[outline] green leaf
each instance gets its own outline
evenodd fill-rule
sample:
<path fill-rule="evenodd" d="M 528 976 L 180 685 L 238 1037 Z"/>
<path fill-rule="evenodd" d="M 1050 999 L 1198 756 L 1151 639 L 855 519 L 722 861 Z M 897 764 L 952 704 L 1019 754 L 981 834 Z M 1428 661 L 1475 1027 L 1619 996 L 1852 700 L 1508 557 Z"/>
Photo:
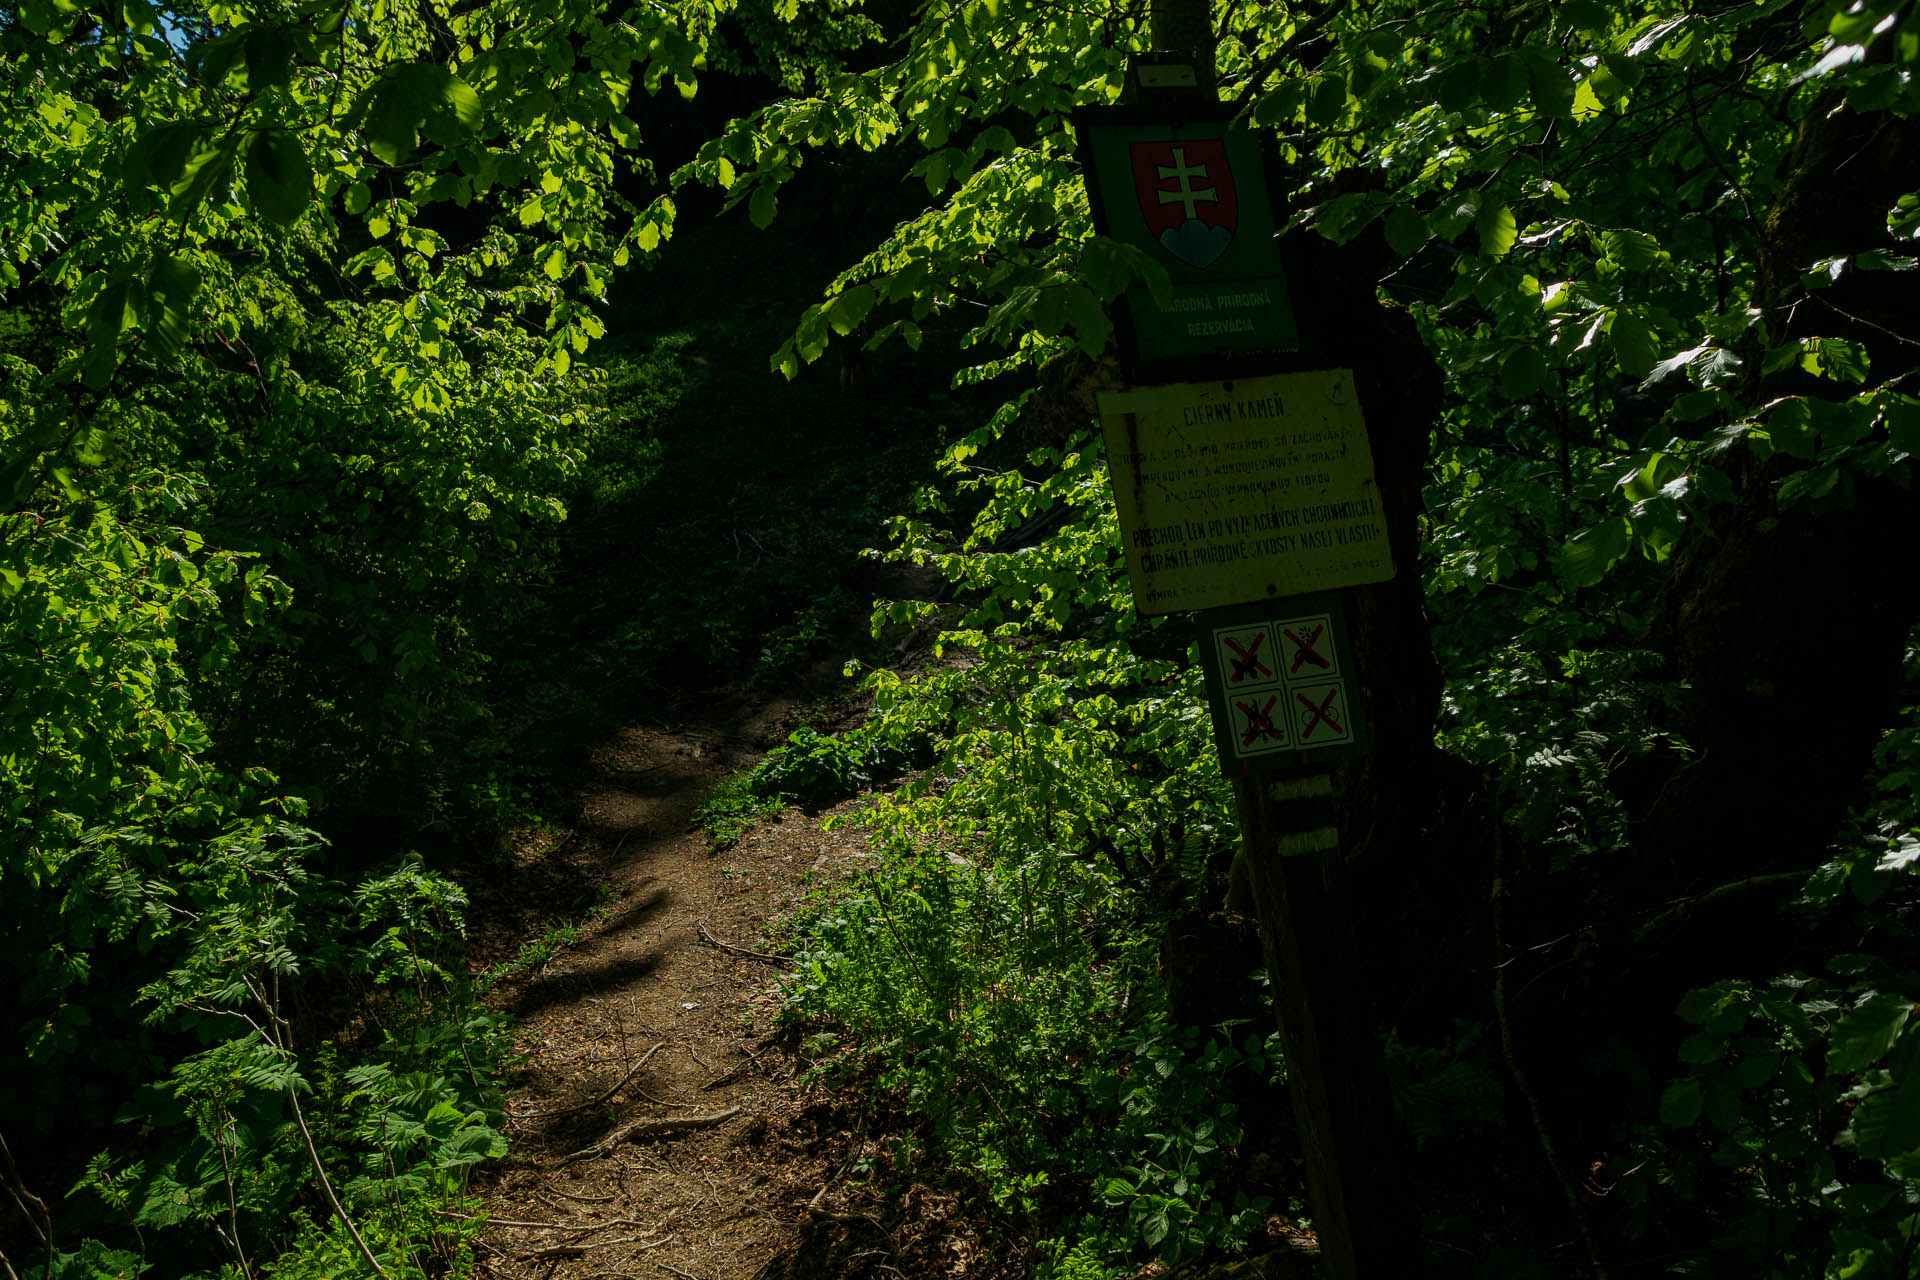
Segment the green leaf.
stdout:
<path fill-rule="evenodd" d="M 1579 81 L 1575 91 L 1571 105 L 1571 114 L 1578 121 L 1587 122 L 1602 114 L 1605 109 L 1594 83 L 1594 77 L 1590 76 Z"/>
<path fill-rule="evenodd" d="M 1884 248 L 1874 248 L 1854 256 L 1853 262 L 1858 269 L 1870 271 L 1892 271 L 1899 272 L 1910 271 L 1920 268 L 1920 259 L 1911 256 L 1894 254 Z"/>
<path fill-rule="evenodd" d="M 1445 69 L 1431 80 L 1437 102 L 1443 111 L 1450 113 L 1464 112 L 1479 99 L 1481 80 L 1480 68 L 1476 61 L 1467 60 Z"/>
<path fill-rule="evenodd" d="M 245 167 L 247 190 L 255 208 L 268 219 L 283 226 L 296 222 L 311 200 L 314 176 L 303 145 L 295 134 L 280 129 L 255 133 L 248 149 Z"/>
<path fill-rule="evenodd" d="M 777 187 L 773 182 L 763 181 L 755 189 L 749 203 L 749 219 L 756 228 L 764 229 L 771 225 L 777 209 Z"/>
<path fill-rule="evenodd" d="M 1812 375 L 1842 382 L 1856 384 L 1864 383 L 1868 374 L 1869 358 L 1865 349 L 1859 344 L 1832 338 L 1811 338 L 1804 343 L 1800 360 L 1801 367 Z"/>
<path fill-rule="evenodd" d="M 1685 1021 L 1697 1025 L 1705 1024 L 1712 1019 L 1722 1006 L 1724 993 L 1716 987 L 1693 988 L 1683 996 L 1676 1009 L 1677 1015 Z"/>
<path fill-rule="evenodd" d="M 131 268 L 121 268 L 89 305 L 86 321 L 86 331 L 89 350 L 85 375 L 87 385 L 96 389 L 104 388 L 111 377 L 116 363 L 115 355 L 119 336 L 137 321 L 138 315 L 132 299 Z"/>
<path fill-rule="evenodd" d="M 1431 236 L 1426 220 L 1416 209 L 1404 204 L 1395 207 L 1388 215 L 1385 226 L 1386 239 L 1390 247 L 1402 256 L 1410 256 L 1424 246 Z"/>
<path fill-rule="evenodd" d="M 230 179 L 239 141 L 235 138 L 198 153 L 189 159 L 181 175 L 172 186 L 168 216 L 183 223 L 191 218 L 211 193 Z"/>
<path fill-rule="evenodd" d="M 1473 225 L 1482 209 L 1483 197 L 1479 190 L 1468 190 L 1443 203 L 1428 217 L 1428 224 L 1434 234 L 1446 240 L 1452 240 L 1461 235 L 1469 225 Z"/>
<path fill-rule="evenodd" d="M 219 88 L 241 57 L 249 28 L 242 27 L 205 42 L 194 51 L 201 83 L 211 89 Z"/>
<path fill-rule="evenodd" d="M 1307 115 L 1309 123 L 1322 128 L 1329 127 L 1338 121 L 1345 110 L 1348 99 L 1346 82 L 1338 76 L 1324 74 L 1315 78 L 1312 91 L 1307 102 Z"/>
<path fill-rule="evenodd" d="M 770 360 L 771 369 L 790 381 L 797 377 L 802 366 L 793 341 L 785 342 Z"/>
<path fill-rule="evenodd" d="M 1666 484 L 1684 472 L 1684 465 L 1671 454 L 1657 451 L 1650 455 L 1645 464 L 1628 473 L 1620 484 L 1630 501 L 1643 502 L 1659 494 Z"/>
<path fill-rule="evenodd" d="M 1487 60 L 1482 66 L 1481 95 L 1487 106 L 1496 111 L 1505 111 L 1515 106 L 1526 93 L 1530 80 L 1526 61 L 1514 53 L 1501 53 Z"/>
<path fill-rule="evenodd" d="M 1483 206 L 1476 220 L 1480 238 L 1480 255 L 1495 260 L 1505 257 L 1512 248 L 1517 237 L 1517 222 L 1510 208 L 1504 204 L 1495 206 Z"/>
<path fill-rule="evenodd" d="M 470 85 L 441 66 L 431 63 L 413 63 L 392 67 L 370 93 L 365 130 L 370 151 L 390 165 L 402 164 L 416 150 L 422 133 L 439 146 L 454 146 L 479 128 L 483 115 L 481 102 Z"/>
<path fill-rule="evenodd" d="M 1113 324 L 1097 294 L 1085 286 L 1076 282 L 1068 287 L 1067 307 L 1069 319 L 1075 334 L 1077 345 L 1089 355 L 1098 357 L 1106 346 L 1113 329 Z"/>
<path fill-rule="evenodd" d="M 277 25 L 262 25 L 247 29 L 245 36 L 245 58 L 249 88 L 256 90 L 289 84 L 292 77 L 292 44 L 286 29 Z"/>
<path fill-rule="evenodd" d="M 1703 1104 L 1701 1087 L 1698 1081 L 1688 1080 L 1675 1083 L 1664 1092 L 1660 1100 L 1659 1115 L 1662 1122 L 1672 1127 L 1681 1128 L 1689 1126 L 1696 1122 L 1701 1115 Z"/>
<path fill-rule="evenodd" d="M 127 151 L 122 167 L 123 183 L 130 192 L 155 187 L 170 189 L 179 179 L 201 133 L 199 126 L 184 121 L 145 130 Z"/>
<path fill-rule="evenodd" d="M 478 131 L 483 122 L 483 105 L 476 91 L 465 81 L 457 75 L 448 74 L 441 88 L 441 99 L 447 110 L 451 120 L 464 130 L 470 132 Z"/>
<path fill-rule="evenodd" d="M 365 132 L 369 149 L 377 158 L 390 165 L 398 165 L 411 156 L 417 145 L 422 115 L 400 77 L 392 75 L 375 88 L 369 109 Z"/>
<path fill-rule="evenodd" d="M 1920 1150 L 1920 1085 L 1898 1084 L 1892 1088 L 1880 1091 L 1863 1100 L 1853 1112 L 1850 1127 L 1858 1154 L 1868 1159 L 1885 1161 Z"/>
<path fill-rule="evenodd" d="M 1881 414 L 1894 447 L 1911 455 L 1920 455 L 1920 399 L 1902 396 L 1883 396 Z"/>
<path fill-rule="evenodd" d="M 1720 1061 L 1728 1054 L 1728 1042 L 1722 1037 L 1694 1033 L 1686 1038 L 1679 1047 L 1678 1055 L 1681 1061 L 1690 1064 L 1701 1064 Z"/>
<path fill-rule="evenodd" d="M 1532 396 L 1544 382 L 1547 374 L 1547 361 L 1539 347 L 1528 345 L 1511 352 L 1502 363 L 1499 378 L 1501 393 L 1510 399 L 1521 400 Z"/>
<path fill-rule="evenodd" d="M 1566 117 L 1572 114 L 1574 95 L 1574 83 L 1570 74 L 1551 56 L 1529 46 L 1524 52 L 1532 98 L 1537 109 L 1544 114 L 1557 117 Z"/>
<path fill-rule="evenodd" d="M 1845 446 L 1857 443 L 1872 431 L 1875 416 L 1871 401 L 1866 398 L 1855 398 L 1837 402 L 1811 397 L 1806 403 L 1811 415 L 1811 425 L 1824 446 Z"/>
<path fill-rule="evenodd" d="M 1659 241 L 1651 235 L 1641 231 L 1615 229 L 1602 234 L 1601 241 L 1606 259 L 1628 271 L 1644 271 L 1657 264 L 1662 256 Z"/>
<path fill-rule="evenodd" d="M 1817 450 L 1817 437 L 1813 427 L 1812 411 L 1804 398 L 1794 397 L 1779 404 L 1767 417 L 1766 428 L 1769 439 L 1774 448 L 1793 457 L 1809 460 L 1813 458 Z"/>
<path fill-rule="evenodd" d="M 189 310 L 201 286 L 201 273 L 190 261 L 178 256 L 168 256 L 158 260 L 149 273 L 146 285 L 146 329 L 149 337 L 162 354 L 172 354 L 184 345 L 193 331 Z"/>
<path fill-rule="evenodd" d="M 1561 578 L 1571 587 L 1586 587 L 1596 585 L 1631 546 L 1632 526 L 1626 515 L 1610 518 L 1570 539 L 1559 554 L 1557 566 Z"/>
<path fill-rule="evenodd" d="M 1703 1111 L 1708 1121 L 1723 1133 L 1731 1133 L 1737 1128 L 1742 1117 L 1739 1093 L 1725 1080 L 1715 1080 L 1705 1088 L 1703 1102 Z"/>
<path fill-rule="evenodd" d="M 861 284 L 834 298 L 830 304 L 828 312 L 828 322 L 836 334 L 846 336 L 855 331 L 864 320 L 872 308 L 875 298 L 874 291 L 870 285 Z"/>
<path fill-rule="evenodd" d="M 1861 1000 L 1835 1027 L 1829 1044 L 1826 1064 L 1829 1075 L 1851 1075 L 1865 1070 L 1879 1061 L 1890 1050 L 1913 1010 L 1913 1003 L 1891 992 L 1875 992 Z"/>
<path fill-rule="evenodd" d="M 1621 309 L 1614 313 L 1608 330 L 1617 360 L 1622 370 L 1634 379 L 1644 379 L 1657 364 L 1659 351 L 1656 337 L 1645 319 L 1636 309 Z"/>

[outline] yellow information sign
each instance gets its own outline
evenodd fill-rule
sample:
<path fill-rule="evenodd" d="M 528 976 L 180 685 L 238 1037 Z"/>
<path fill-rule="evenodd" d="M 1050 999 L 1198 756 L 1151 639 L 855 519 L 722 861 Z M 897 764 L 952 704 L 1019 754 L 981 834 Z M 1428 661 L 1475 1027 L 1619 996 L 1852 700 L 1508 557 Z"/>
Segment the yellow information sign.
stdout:
<path fill-rule="evenodd" d="M 1381 581 L 1394 575 L 1368 441 L 1351 370 L 1331 370 L 1206 383 L 1167 384 L 1101 395 L 1099 403 L 1127 562 L 1138 611 L 1146 615 L 1198 610 Z"/>

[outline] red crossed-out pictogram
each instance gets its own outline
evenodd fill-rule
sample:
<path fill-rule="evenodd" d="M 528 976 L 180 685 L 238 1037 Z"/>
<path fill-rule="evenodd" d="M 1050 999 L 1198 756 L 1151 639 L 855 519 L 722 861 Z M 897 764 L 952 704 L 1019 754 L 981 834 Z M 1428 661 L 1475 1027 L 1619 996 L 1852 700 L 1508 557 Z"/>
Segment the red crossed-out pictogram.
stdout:
<path fill-rule="evenodd" d="M 1306 712 L 1306 720 L 1301 727 L 1300 736 L 1303 745 L 1322 724 L 1331 730 L 1329 738 L 1345 738 L 1348 732 L 1333 716 L 1333 705 L 1342 692 L 1342 686 L 1335 684 L 1311 691 L 1317 695 L 1323 692 L 1325 696 L 1317 703 L 1304 691 L 1296 691 L 1294 695 Z"/>
<path fill-rule="evenodd" d="M 1256 706 L 1253 701 L 1236 701 L 1234 705 L 1246 718 L 1246 727 L 1240 738 L 1241 748 L 1251 747 L 1263 739 L 1276 743 L 1285 743 L 1284 731 L 1274 722 L 1273 711 L 1279 696 L 1268 697 L 1264 706 Z"/>
<path fill-rule="evenodd" d="M 1295 653 L 1289 667 L 1289 675 L 1299 674 L 1304 665 L 1331 672 L 1333 664 L 1327 657 L 1317 652 L 1315 647 L 1327 629 L 1325 623 L 1315 623 L 1309 630 L 1303 622 L 1298 628 L 1285 628 L 1282 633 L 1295 647 Z M 1303 639 L 1301 631 L 1306 633 Z"/>
<path fill-rule="evenodd" d="M 1228 677 L 1228 684 L 1237 684 L 1262 677 L 1271 677 L 1273 673 L 1259 656 L 1259 650 L 1268 633 L 1263 630 L 1254 633 L 1244 647 L 1231 636 L 1221 635 L 1222 642 L 1236 655 L 1231 660 L 1231 670 Z"/>

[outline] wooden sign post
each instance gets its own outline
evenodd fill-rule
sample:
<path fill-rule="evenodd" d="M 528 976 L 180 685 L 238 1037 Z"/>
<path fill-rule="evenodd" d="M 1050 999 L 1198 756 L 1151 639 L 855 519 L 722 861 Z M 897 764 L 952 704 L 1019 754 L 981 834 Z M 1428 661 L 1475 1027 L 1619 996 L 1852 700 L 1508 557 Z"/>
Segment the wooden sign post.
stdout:
<path fill-rule="evenodd" d="M 1098 227 L 1164 258 L 1173 291 L 1128 297 L 1118 328 L 1130 381 L 1144 373 L 1158 383 L 1100 397 L 1100 410 L 1130 577 L 1141 614 L 1194 613 L 1222 768 L 1233 781 L 1243 836 L 1242 860 L 1263 936 L 1324 1271 L 1336 1280 L 1400 1280 L 1421 1270 L 1412 1213 L 1401 1178 L 1379 1035 L 1348 895 L 1341 835 L 1343 765 L 1368 753 L 1367 656 L 1390 649 L 1349 628 L 1380 615 L 1375 587 L 1396 578 L 1391 526 L 1352 370 L 1311 366 L 1325 351 L 1286 355 L 1300 346 L 1255 138 L 1194 104 L 1188 91 L 1159 109 L 1153 102 L 1076 117 Z"/>

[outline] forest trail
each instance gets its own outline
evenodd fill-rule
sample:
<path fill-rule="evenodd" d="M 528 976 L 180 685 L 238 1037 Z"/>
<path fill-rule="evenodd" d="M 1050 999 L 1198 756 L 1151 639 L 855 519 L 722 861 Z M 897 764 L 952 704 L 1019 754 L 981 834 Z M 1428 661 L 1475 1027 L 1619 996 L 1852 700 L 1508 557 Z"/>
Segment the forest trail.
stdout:
<path fill-rule="evenodd" d="M 572 945 L 541 949 L 493 990 L 488 1003 L 515 1016 L 519 1064 L 508 1076 L 510 1153 L 478 1188 L 492 1223 L 480 1243 L 477 1274 L 490 1280 L 566 1280 L 626 1276 L 743 1280 L 799 1274 L 803 1224 L 836 1218 L 821 1211 L 849 1135 L 832 1102 L 807 1097 L 803 1059 L 774 1045 L 780 965 L 744 952 L 764 951 L 767 925 L 800 902 L 809 878 L 863 857 L 861 838 L 790 810 L 717 854 L 694 824 L 694 809 L 705 790 L 782 739 L 799 703 L 732 690 L 664 708 L 657 723 L 621 731 L 589 756 L 577 786 L 578 808 L 572 827 L 520 837 L 512 876 L 473 890 L 481 954 L 509 955 L 539 933 L 533 922 L 587 886 L 602 896 Z M 892 1246 L 877 1227 L 864 1247 L 883 1260 Z"/>

